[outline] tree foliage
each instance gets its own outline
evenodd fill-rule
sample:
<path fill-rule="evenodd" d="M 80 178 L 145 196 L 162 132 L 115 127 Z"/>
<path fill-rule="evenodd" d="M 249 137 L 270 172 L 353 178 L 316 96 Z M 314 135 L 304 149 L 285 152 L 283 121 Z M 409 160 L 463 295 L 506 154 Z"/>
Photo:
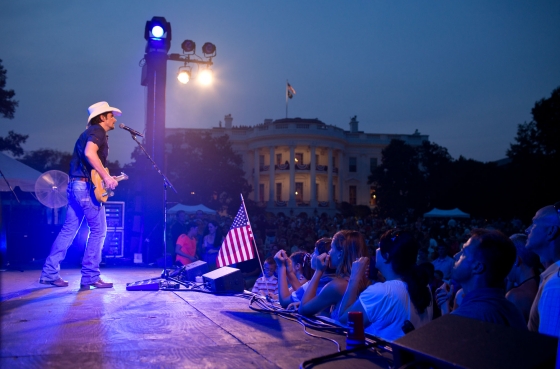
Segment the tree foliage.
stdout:
<path fill-rule="evenodd" d="M 232 149 L 228 136 L 213 137 L 206 133 L 188 132 L 190 133 L 176 133 L 166 138 L 166 157 L 167 177 L 179 193 L 170 192 L 169 200 L 190 205 L 203 204 L 213 209 L 220 210 L 223 206 L 227 206 L 230 212 L 236 212 L 240 204 L 240 193 L 246 198 L 252 189 L 245 179 L 242 167 L 243 163 L 242 157 Z M 137 168 L 144 166 L 143 171 L 150 177 L 152 171 L 147 160 L 142 152 L 137 148 L 132 155 L 135 163 L 129 166 Z"/>
<path fill-rule="evenodd" d="M 59 170 L 68 173 L 70 168 L 70 164 L 72 157 L 72 153 L 51 149 L 42 148 L 37 150 L 26 152 L 24 156 L 17 160 L 41 172 L 45 172 L 51 170 Z M 107 163 L 107 167 L 112 175 L 117 175 L 120 173 L 121 168 L 118 160 L 113 162 L 109 161 Z"/>
<path fill-rule="evenodd" d="M 507 152 L 508 157 L 512 160 L 511 170 L 518 175 L 511 175 L 511 185 L 516 205 L 526 213 L 532 212 L 541 207 L 557 201 L 558 197 L 558 168 L 560 168 L 560 86 L 551 93 L 549 98 L 537 101 L 531 111 L 534 120 L 519 125 L 515 141 Z"/>
<path fill-rule="evenodd" d="M 10 130 L 7 137 L 0 137 L 0 151 L 8 151 L 12 153 L 16 157 L 22 156 L 25 153 L 21 145 L 24 144 L 29 136 L 27 135 L 23 135 L 16 133 Z"/>
<path fill-rule="evenodd" d="M 13 119 L 16 107 L 18 106 L 18 102 L 13 99 L 15 95 L 15 91 L 5 89 L 6 85 L 7 75 L 7 70 L 2 66 L 2 61 L 0 58 L 0 112 L 4 117 L 9 119 Z"/>

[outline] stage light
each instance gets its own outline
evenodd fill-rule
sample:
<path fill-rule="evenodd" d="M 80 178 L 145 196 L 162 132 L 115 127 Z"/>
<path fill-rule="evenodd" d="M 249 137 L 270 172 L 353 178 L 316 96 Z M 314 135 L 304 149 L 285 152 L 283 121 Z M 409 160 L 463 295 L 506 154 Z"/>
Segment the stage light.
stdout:
<path fill-rule="evenodd" d="M 211 84 L 213 80 L 213 76 L 211 70 L 207 69 L 206 69 L 202 71 L 197 75 L 201 84 L 205 85 L 209 85 Z"/>
<path fill-rule="evenodd" d="M 163 34 L 164 36 L 164 31 L 162 27 L 158 25 L 156 25 L 152 27 L 151 33 L 154 39 L 155 38 L 162 38 Z"/>
<path fill-rule="evenodd" d="M 216 46 L 213 44 L 209 42 L 207 42 L 203 45 L 202 50 L 202 51 L 205 56 L 215 56 L 216 50 Z"/>
<path fill-rule="evenodd" d="M 177 76 L 177 78 L 181 83 L 186 84 L 188 83 L 190 79 L 190 75 L 188 71 L 184 70 L 180 70 Z"/>
<path fill-rule="evenodd" d="M 185 40 L 181 45 L 181 47 L 185 53 L 188 53 L 195 52 L 196 47 L 196 43 L 194 41 L 190 40 Z"/>
<path fill-rule="evenodd" d="M 166 21 L 165 17 L 153 17 L 151 20 L 146 22 L 144 37 L 147 42 L 146 52 L 155 51 L 163 51 L 168 52 L 170 48 L 170 43 L 172 38 L 171 27 L 170 23 Z"/>

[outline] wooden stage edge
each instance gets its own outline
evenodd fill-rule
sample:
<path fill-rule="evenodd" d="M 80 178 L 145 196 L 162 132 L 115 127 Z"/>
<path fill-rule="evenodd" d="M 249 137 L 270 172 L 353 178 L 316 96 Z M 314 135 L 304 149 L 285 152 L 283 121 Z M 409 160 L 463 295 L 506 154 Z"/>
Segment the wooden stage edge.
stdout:
<path fill-rule="evenodd" d="M 234 296 L 224 296 L 188 291 L 126 291 L 126 283 L 159 277 L 162 269 L 134 267 L 110 267 L 102 269 L 102 279 L 115 283 L 112 289 L 80 290 L 80 269 L 62 269 L 61 276 L 70 282 L 69 287 L 61 288 L 39 284 L 40 270 L 0 271 L 0 368 L 235 368 L 298 368 L 303 361 L 311 358 L 335 353 L 338 349 L 334 343 L 306 335 L 301 325 L 273 314 L 254 311 L 249 306 L 249 300 Z M 377 357 L 354 357 L 319 367 L 360 367 L 387 368 L 387 360 Z M 345 337 L 324 332 L 310 331 L 315 334 L 335 340 L 345 349 Z"/>

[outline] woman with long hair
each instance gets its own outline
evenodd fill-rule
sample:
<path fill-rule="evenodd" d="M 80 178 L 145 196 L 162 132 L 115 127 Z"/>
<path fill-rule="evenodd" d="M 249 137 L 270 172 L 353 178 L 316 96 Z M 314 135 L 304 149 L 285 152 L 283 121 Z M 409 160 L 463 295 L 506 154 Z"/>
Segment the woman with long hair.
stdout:
<path fill-rule="evenodd" d="M 369 270 L 369 258 L 359 258 L 353 263 L 349 282 L 340 306 L 339 317 L 341 323 L 346 324 L 348 319 L 348 312 L 354 311 L 363 313 L 365 331 L 371 334 L 390 341 L 397 339 L 412 329 L 417 328 L 429 322 L 432 318 L 432 298 L 428 285 L 429 276 L 424 270 L 416 265 L 419 244 L 410 232 L 395 229 L 387 231 L 381 238 L 376 253 L 375 266 L 385 278 L 385 282 L 371 285 L 360 294 L 359 288 Z"/>
<path fill-rule="evenodd" d="M 324 253 L 318 256 L 317 259 L 315 272 L 302 298 L 299 308 L 299 313 L 303 315 L 313 315 L 326 310 L 330 310 L 330 317 L 337 320 L 338 312 L 338 306 L 345 292 L 349 279 L 353 261 L 368 254 L 364 238 L 362 234 L 356 231 L 343 230 L 336 233 L 333 237 L 329 254 Z M 335 270 L 331 280 L 318 292 L 319 283 L 329 266 Z"/>
<path fill-rule="evenodd" d="M 279 301 L 282 307 L 286 308 L 290 303 L 299 303 L 308 285 L 308 281 L 312 278 L 313 272 L 316 268 L 317 257 L 322 254 L 330 251 L 332 238 L 322 238 L 316 241 L 314 252 L 310 254 L 303 252 L 294 253 L 289 259 L 284 250 L 280 250 L 275 256 L 277 267 L 279 286 Z M 332 279 L 328 276 L 324 276 L 320 282 L 318 289 L 320 289 Z M 298 263 L 300 265 L 301 275 L 306 279 L 304 281 L 298 277 Z"/>
<path fill-rule="evenodd" d="M 202 247 L 203 259 L 208 265 L 210 271 L 216 269 L 216 259 L 220 248 L 222 243 L 222 237 L 221 232 L 219 226 L 217 222 L 213 220 L 210 220 L 205 230 L 204 235 L 202 242 Z"/>

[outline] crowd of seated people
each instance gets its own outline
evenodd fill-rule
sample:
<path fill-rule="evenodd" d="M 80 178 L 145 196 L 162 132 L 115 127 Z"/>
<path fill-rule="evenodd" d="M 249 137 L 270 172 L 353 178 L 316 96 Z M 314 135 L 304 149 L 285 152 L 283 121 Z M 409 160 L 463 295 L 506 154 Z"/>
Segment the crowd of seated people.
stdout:
<path fill-rule="evenodd" d="M 530 226 L 525 229 L 519 220 L 493 222 L 481 219 L 447 220 L 420 219 L 413 221 L 388 219 L 383 220 L 370 216 L 363 218 L 334 216 L 286 216 L 282 215 L 257 217 L 252 226 L 261 261 L 266 260 L 265 276 L 257 260 L 238 264 L 246 277 L 263 278 L 255 288 L 257 292 L 277 299 L 282 306 L 306 315 L 324 315 L 345 325 L 349 311 L 362 311 L 366 332 L 388 340 L 393 340 L 441 315 L 451 314 L 538 332 L 558 337 L 560 331 L 560 202 L 538 210 Z M 217 219 L 213 226 L 224 236 L 232 223 L 226 219 Z M 209 247 L 197 247 L 195 258 L 204 258 L 200 251 Z M 216 248 L 216 244 L 203 239 L 199 242 Z M 275 279 L 277 288 L 271 292 L 269 286 Z M 264 294 L 259 286 L 265 281 Z M 251 281 L 245 289 L 254 289 Z"/>

